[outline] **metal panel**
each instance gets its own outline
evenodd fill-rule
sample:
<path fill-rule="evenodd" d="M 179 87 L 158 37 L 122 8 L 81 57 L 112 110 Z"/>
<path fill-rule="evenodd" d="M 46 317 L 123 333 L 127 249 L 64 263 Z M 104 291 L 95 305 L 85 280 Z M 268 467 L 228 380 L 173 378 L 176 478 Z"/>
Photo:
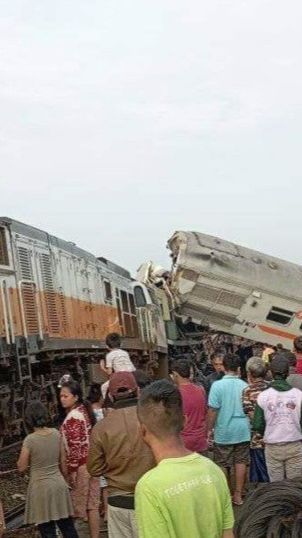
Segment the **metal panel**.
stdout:
<path fill-rule="evenodd" d="M 33 272 L 31 258 L 31 254 L 28 248 L 19 245 L 17 248 L 19 264 L 21 276 L 22 281 L 23 280 L 29 280 L 29 281 L 33 280 Z"/>
<path fill-rule="evenodd" d="M 53 279 L 51 262 L 51 258 L 49 254 L 42 253 L 40 256 L 41 268 L 42 279 L 45 301 L 46 305 L 49 328 L 49 333 L 60 333 L 60 324 L 56 300 L 56 294 Z"/>
<path fill-rule="evenodd" d="M 8 266 L 9 264 L 9 259 L 7 245 L 6 238 L 5 229 L 1 227 L 0 230 L 0 265 L 3 265 Z"/>
<path fill-rule="evenodd" d="M 40 329 L 39 324 L 39 315 L 37 307 L 36 288 L 35 284 L 32 282 L 20 282 L 20 289 L 22 301 L 22 305 L 24 314 L 24 323 L 25 321 L 27 335 L 30 334 L 35 334 L 39 333 Z"/>

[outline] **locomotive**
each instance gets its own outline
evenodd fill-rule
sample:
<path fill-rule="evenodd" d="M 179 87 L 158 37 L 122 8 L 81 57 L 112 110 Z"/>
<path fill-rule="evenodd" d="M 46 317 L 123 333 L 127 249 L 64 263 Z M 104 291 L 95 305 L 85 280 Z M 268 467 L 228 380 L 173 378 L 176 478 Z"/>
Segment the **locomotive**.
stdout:
<path fill-rule="evenodd" d="M 161 307 L 155 296 L 151 296 L 146 286 L 132 279 L 129 271 L 102 257 L 98 258 L 80 248 L 73 243 L 62 240 L 41 230 L 3 216 L 0 220 L 0 446 L 14 441 L 22 436 L 24 407 L 29 399 L 34 397 L 43 400 L 53 413 L 56 405 L 56 386 L 59 377 L 66 368 L 80 377 L 83 384 L 99 380 L 100 372 L 98 365 L 100 359 L 105 353 L 105 336 L 111 332 L 119 332 L 123 338 L 123 347 L 128 350 L 136 365 L 143 365 L 157 378 L 167 373 L 167 341 Z"/>

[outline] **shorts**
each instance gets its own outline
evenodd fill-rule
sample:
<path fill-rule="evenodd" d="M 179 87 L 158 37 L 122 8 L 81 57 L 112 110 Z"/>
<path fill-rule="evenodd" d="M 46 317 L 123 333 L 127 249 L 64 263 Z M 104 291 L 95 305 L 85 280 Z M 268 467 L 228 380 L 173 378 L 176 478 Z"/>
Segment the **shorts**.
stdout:
<path fill-rule="evenodd" d="M 70 491 L 74 510 L 74 517 L 79 518 L 86 519 L 88 510 L 98 510 L 100 503 L 100 479 L 91 477 L 87 470 L 86 465 L 81 465 L 77 471 L 75 487 Z"/>
<path fill-rule="evenodd" d="M 226 468 L 231 468 L 235 464 L 249 464 L 250 458 L 250 442 L 239 443 L 230 445 L 214 444 L 214 459 L 215 463 L 221 467 Z"/>

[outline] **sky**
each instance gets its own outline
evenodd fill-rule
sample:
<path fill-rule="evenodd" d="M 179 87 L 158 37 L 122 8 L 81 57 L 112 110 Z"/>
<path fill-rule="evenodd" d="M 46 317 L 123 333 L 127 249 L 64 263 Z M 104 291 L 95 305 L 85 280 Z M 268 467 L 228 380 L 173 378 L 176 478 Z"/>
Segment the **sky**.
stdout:
<path fill-rule="evenodd" d="M 142 262 L 152 259 L 168 267 L 170 263 L 165 243 L 175 230 L 192 230 L 211 234 L 301 264 L 302 127 L 302 3 L 298 0 L 204 0 L 127 0 L 51 0 L 0 0 L 0 213 L 43 229 L 57 236 L 74 242 L 98 256 L 104 256 L 130 269 L 133 273 Z"/>

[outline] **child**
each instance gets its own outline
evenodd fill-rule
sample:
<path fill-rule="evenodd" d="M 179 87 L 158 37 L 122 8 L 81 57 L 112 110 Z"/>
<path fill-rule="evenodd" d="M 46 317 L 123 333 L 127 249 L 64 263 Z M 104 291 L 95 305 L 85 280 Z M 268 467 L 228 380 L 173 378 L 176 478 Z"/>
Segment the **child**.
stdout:
<path fill-rule="evenodd" d="M 109 376 L 114 372 L 125 371 L 132 372 L 136 369 L 131 360 L 127 351 L 120 349 L 121 343 L 121 339 L 119 333 L 109 333 L 106 338 L 106 345 L 109 351 L 106 356 L 106 360 L 102 359 L 100 362 L 100 368 Z M 102 393 L 104 399 L 108 389 L 109 381 L 102 384 Z"/>

